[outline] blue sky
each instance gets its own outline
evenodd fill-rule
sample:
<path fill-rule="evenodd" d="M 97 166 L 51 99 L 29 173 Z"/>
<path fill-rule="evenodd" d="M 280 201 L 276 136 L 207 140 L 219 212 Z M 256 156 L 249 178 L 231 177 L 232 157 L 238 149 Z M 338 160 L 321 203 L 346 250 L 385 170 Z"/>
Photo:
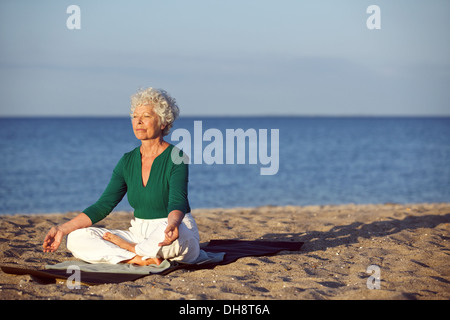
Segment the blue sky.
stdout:
<path fill-rule="evenodd" d="M 59 116 L 128 116 L 130 96 L 137 88 L 151 86 L 165 89 L 177 99 L 183 115 L 450 115 L 450 43 L 448 39 L 450 4 L 448 0 L 414 1 L 366 1 L 362 0 L 328 1 L 311 0 L 301 1 L 228 0 L 156 1 L 61 1 L 1 0 L 0 8 L 0 116 L 54 115 Z M 73 4 L 80 6 L 81 30 L 70 30 L 66 27 L 67 7 Z M 365 23 L 370 16 L 365 9 L 373 3 L 381 8 L 381 30 L 369 30 Z"/>

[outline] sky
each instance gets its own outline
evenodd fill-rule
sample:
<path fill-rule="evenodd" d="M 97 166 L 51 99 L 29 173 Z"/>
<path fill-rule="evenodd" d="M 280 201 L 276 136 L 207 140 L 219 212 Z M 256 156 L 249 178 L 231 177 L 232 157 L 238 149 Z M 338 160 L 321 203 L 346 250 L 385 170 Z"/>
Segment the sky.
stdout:
<path fill-rule="evenodd" d="M 415 1 L 411 0 L 344 0 L 340 1 L 302 0 L 267 1 L 263 0 L 160 0 L 96 1 L 70 0 L 0 0 L 0 116 L 128 116 L 130 97 L 138 88 L 151 87 L 166 89 L 177 101 L 183 116 L 262 116 L 266 115 L 335 116 L 450 116 L 450 42 L 448 35 L 450 28 L 450 0 Z M 79 20 L 66 8 L 76 4 L 80 9 Z M 379 17 L 366 10 L 371 4 L 380 8 Z M 367 19 L 379 23 L 380 29 L 368 29 Z M 71 26 L 78 20 L 80 29 L 68 29 L 67 20 Z"/>

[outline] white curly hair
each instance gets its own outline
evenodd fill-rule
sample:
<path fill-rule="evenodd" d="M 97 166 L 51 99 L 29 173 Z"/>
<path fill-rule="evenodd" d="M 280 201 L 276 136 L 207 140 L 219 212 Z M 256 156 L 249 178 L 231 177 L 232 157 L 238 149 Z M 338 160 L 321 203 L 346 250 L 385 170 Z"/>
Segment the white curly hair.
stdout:
<path fill-rule="evenodd" d="M 178 118 L 179 114 L 179 109 L 177 105 L 176 100 L 169 95 L 165 90 L 148 87 L 150 88 L 139 89 L 136 93 L 131 96 L 131 101 L 130 116 L 132 117 L 135 110 L 137 106 L 144 105 L 149 105 L 153 106 L 153 111 L 159 116 L 160 124 L 165 126 L 165 127 L 162 133 L 164 137 L 169 133 L 174 121 Z"/>

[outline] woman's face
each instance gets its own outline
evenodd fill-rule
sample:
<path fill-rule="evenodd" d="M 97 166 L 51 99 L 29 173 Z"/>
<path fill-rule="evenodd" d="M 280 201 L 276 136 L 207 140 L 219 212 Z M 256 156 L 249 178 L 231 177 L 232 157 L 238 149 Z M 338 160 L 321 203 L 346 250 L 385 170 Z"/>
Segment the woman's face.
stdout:
<path fill-rule="evenodd" d="M 153 110 L 153 106 L 149 105 L 139 105 L 135 110 L 132 116 L 132 124 L 134 133 L 138 140 L 147 140 L 151 139 L 162 138 L 162 131 L 165 127 L 159 124 L 159 118 L 157 114 Z"/>

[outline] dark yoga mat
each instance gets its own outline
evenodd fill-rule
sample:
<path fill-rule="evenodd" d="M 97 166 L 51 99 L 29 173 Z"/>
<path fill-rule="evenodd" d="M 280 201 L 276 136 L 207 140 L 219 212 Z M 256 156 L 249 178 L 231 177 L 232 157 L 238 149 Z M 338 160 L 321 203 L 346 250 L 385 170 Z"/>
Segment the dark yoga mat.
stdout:
<path fill-rule="evenodd" d="M 239 240 L 211 240 L 208 245 L 202 248 L 205 251 L 214 253 L 225 252 L 224 260 L 218 262 L 203 264 L 181 264 L 174 263 L 172 267 L 159 274 L 165 275 L 178 269 L 211 269 L 218 265 L 225 265 L 234 262 L 240 258 L 254 256 L 267 256 L 274 255 L 281 251 L 299 251 L 304 243 L 302 242 L 251 241 Z M 56 279 L 66 279 L 73 274 L 64 270 L 42 270 L 30 268 L 7 266 L 0 266 L 3 271 L 7 273 L 19 275 L 28 274 L 34 276 L 40 283 L 54 283 Z M 94 285 L 108 283 L 117 283 L 136 280 L 147 275 L 137 274 L 89 272 L 81 271 L 80 276 L 82 283 Z"/>
<path fill-rule="evenodd" d="M 206 247 L 201 248 L 208 252 L 225 252 L 224 260 L 213 265 L 225 265 L 234 262 L 240 258 L 252 256 L 268 256 L 273 255 L 281 251 L 299 251 L 304 243 L 302 242 L 292 242 L 262 241 L 226 240 L 211 240 Z"/>
<path fill-rule="evenodd" d="M 34 277 L 38 283 L 45 284 L 55 283 L 56 279 L 66 279 L 70 277 L 73 273 L 65 270 L 45 270 L 29 268 L 18 267 L 8 266 L 0 266 L 1 269 L 6 273 L 18 275 L 26 275 L 28 274 Z M 146 275 L 130 274 L 100 273 L 101 272 L 86 272 L 80 271 L 80 278 L 82 283 L 93 285 L 109 283 L 118 283 L 136 280 Z"/>

